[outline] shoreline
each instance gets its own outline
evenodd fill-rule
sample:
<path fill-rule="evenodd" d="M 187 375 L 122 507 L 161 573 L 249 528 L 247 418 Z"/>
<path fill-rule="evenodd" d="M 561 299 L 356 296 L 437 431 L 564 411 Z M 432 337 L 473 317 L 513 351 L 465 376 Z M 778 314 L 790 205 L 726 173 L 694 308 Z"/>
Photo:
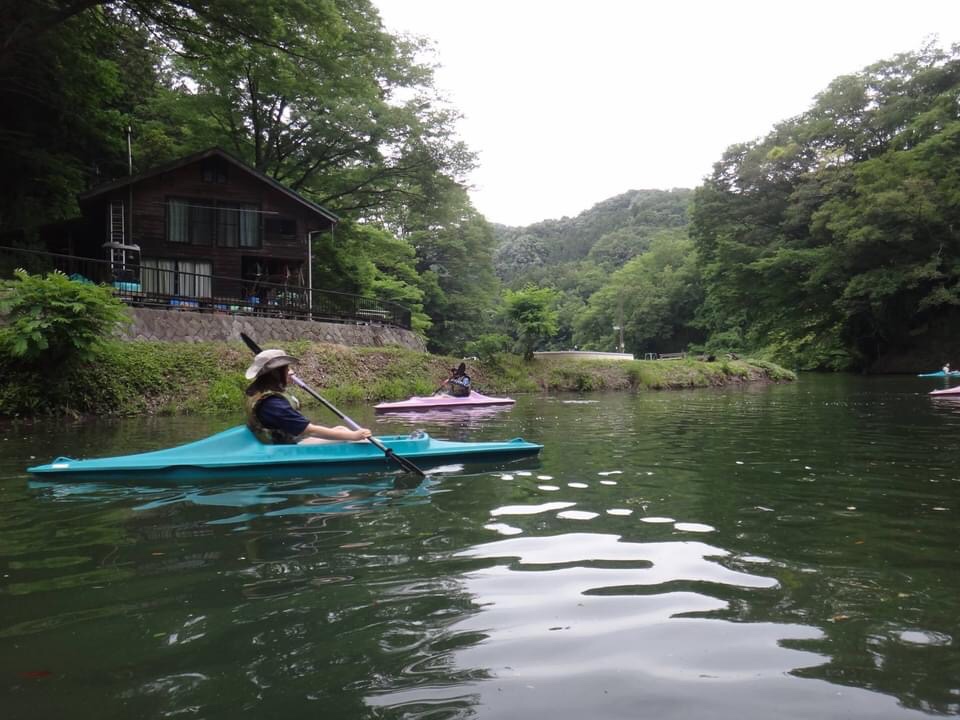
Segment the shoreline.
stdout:
<path fill-rule="evenodd" d="M 623 391 L 627 392 L 718 387 L 748 383 L 788 382 L 796 380 L 796 374 L 772 363 L 748 359 L 707 361 L 692 360 L 624 360 L 537 358 L 527 363 L 518 355 L 500 354 L 484 360 L 465 360 L 396 347 L 356 347 L 304 341 L 262 342 L 263 347 L 279 346 L 300 359 L 298 374 L 333 403 L 372 403 L 433 394 L 453 366 L 465 361 L 475 389 L 487 395 L 547 392 Z M 253 355 L 241 342 L 206 342 L 112 341 L 104 346 L 95 361 L 82 366 L 70 365 L 47 371 L 20 366 L 9 358 L 0 358 L 0 417 L 8 418 L 158 415 L 220 413 L 242 407 L 247 382 L 242 375 Z"/>

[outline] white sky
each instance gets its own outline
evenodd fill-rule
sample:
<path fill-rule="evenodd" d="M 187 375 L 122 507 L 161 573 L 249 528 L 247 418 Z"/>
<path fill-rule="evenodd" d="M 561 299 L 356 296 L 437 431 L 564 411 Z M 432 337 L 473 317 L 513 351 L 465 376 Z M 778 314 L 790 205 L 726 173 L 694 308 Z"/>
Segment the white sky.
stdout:
<path fill-rule="evenodd" d="M 374 0 L 389 31 L 427 36 L 436 44 L 436 86 L 465 117 L 459 124 L 460 137 L 479 155 L 480 166 L 470 177 L 473 204 L 491 221 L 515 226 L 577 214 L 600 201 L 631 189 L 696 187 L 729 145 L 765 135 L 775 123 L 805 111 L 832 79 L 903 51 L 917 50 L 933 34 L 943 48 L 960 41 L 960 0 L 811 0 L 789 2 L 740 0 L 423 0 Z"/>

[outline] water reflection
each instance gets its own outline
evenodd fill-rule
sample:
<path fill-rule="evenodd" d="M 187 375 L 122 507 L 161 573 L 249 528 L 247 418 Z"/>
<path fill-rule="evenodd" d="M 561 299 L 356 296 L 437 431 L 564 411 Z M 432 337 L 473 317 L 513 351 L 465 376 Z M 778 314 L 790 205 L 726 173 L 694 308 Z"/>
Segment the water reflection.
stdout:
<path fill-rule="evenodd" d="M 364 512 L 389 503 L 406 505 L 429 501 L 431 489 L 440 482 L 439 475 L 414 483 L 409 488 L 399 489 L 393 480 L 373 479 L 364 482 L 342 483 L 329 482 L 315 483 L 309 481 L 257 484 L 198 486 L 133 486 L 102 483 L 49 483 L 31 480 L 28 485 L 38 493 L 38 497 L 57 502 L 98 502 L 135 501 L 130 507 L 135 512 L 148 512 L 175 505 L 189 505 L 247 510 L 240 514 L 218 517 L 205 521 L 209 524 L 245 523 L 255 518 L 300 514 L 330 514 Z M 450 472 L 462 467 L 448 466 Z"/>
<path fill-rule="evenodd" d="M 502 406 L 457 407 L 434 409 L 395 411 L 376 415 L 377 424 L 399 425 L 419 428 L 426 425 L 433 427 L 431 434 L 437 433 L 436 428 L 454 428 L 460 430 L 468 429 L 472 430 L 483 427 L 491 420 L 510 412 L 514 406 L 511 405 Z"/>
<path fill-rule="evenodd" d="M 821 630 L 800 624 L 737 621 L 730 609 L 748 592 L 775 593 L 781 588 L 776 578 L 725 566 L 729 551 L 697 542 L 632 542 L 607 534 L 569 533 L 544 537 L 513 538 L 481 544 L 456 554 L 460 557 L 494 563 L 458 576 L 460 590 L 481 603 L 478 609 L 443 627 L 442 637 L 408 632 L 404 647 L 419 647 L 423 667 L 441 668 L 451 681 L 418 682 L 411 667 L 406 681 L 391 689 L 366 695 L 366 704 L 397 717 L 460 717 L 467 713 L 496 718 L 538 716 L 537 704 L 548 696 L 552 715 L 566 718 L 646 716 L 637 709 L 656 707 L 658 717 L 808 717 L 812 706 L 829 716 L 882 717 L 891 701 L 862 692 L 841 700 L 827 685 L 806 689 L 802 711 L 781 706 L 791 692 L 789 677 L 802 668 L 822 666 L 828 657 L 802 646 L 823 637 Z M 743 685 L 766 685 L 765 692 L 743 696 Z M 487 675 L 466 680 L 470 669 L 485 669 Z M 660 687 L 670 686 L 668 705 Z M 445 647 L 456 637 L 455 647 Z"/>
<path fill-rule="evenodd" d="M 470 425 L 427 429 L 475 440 L 520 436 L 546 444 L 536 470 L 512 465 L 433 476 L 416 493 L 393 495 L 389 479 L 233 483 L 200 487 L 30 486 L 22 472 L 27 458 L 89 446 L 99 453 L 204 436 L 217 428 L 186 427 L 184 418 L 129 425 L 114 437 L 108 429 L 9 435 L 0 488 L 0 692 L 4 692 L 4 717 L 201 717 L 449 718 L 633 719 L 908 718 L 959 713 L 956 513 L 960 510 L 960 416 L 931 402 L 916 379 L 827 378 L 784 386 L 738 390 L 520 398 L 513 410 Z M 376 421 L 350 408 L 362 425 Z"/>

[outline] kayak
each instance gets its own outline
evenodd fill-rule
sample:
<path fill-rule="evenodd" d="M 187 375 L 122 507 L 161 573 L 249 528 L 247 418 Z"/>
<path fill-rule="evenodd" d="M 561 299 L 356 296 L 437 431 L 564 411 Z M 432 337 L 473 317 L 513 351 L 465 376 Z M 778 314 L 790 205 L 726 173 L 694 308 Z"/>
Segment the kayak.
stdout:
<path fill-rule="evenodd" d="M 398 470 L 399 466 L 374 445 L 367 442 L 341 442 L 311 445 L 270 445 L 260 442 L 246 426 L 238 426 L 198 441 L 162 450 L 107 458 L 79 460 L 62 456 L 49 463 L 28 468 L 27 472 L 46 479 L 81 480 L 116 480 L 147 477 L 175 481 L 192 481 L 220 477 L 311 476 L 321 473 Z M 435 439 L 422 431 L 410 435 L 379 436 L 381 443 L 425 470 L 430 467 L 467 462 L 500 462 L 537 455 L 543 446 L 517 438 L 500 442 L 460 442 Z"/>
<path fill-rule="evenodd" d="M 943 396 L 960 395 L 960 386 L 956 386 L 950 388 L 932 391 L 928 394 L 936 396 Z"/>
<path fill-rule="evenodd" d="M 381 403 L 374 406 L 375 412 L 406 411 L 424 409 L 430 409 L 479 406 L 514 405 L 516 400 L 506 397 L 490 397 L 472 390 L 467 397 L 456 397 L 446 394 L 442 394 L 430 396 L 415 396 L 403 401 Z"/>
<path fill-rule="evenodd" d="M 918 374 L 917 377 L 955 377 L 960 376 L 960 371 L 950 371 L 949 373 L 945 373 L 942 369 L 940 371 Z"/>

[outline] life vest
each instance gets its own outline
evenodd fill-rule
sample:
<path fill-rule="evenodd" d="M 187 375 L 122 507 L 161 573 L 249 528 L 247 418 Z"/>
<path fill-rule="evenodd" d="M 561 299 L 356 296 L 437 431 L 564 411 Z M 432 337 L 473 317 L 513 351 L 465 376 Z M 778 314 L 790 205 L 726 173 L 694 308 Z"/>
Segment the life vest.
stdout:
<path fill-rule="evenodd" d="M 256 437 L 265 444 L 296 444 L 297 437 L 278 429 L 266 428 L 261 422 L 256 412 L 259 405 L 263 400 L 271 396 L 281 397 L 287 401 L 294 410 L 299 410 L 300 404 L 298 399 L 292 395 L 273 390 L 268 390 L 246 397 L 247 425 Z"/>
<path fill-rule="evenodd" d="M 470 393 L 470 378 L 466 375 L 461 375 L 450 379 L 449 383 L 450 389 L 450 394 L 455 397 L 467 397 Z"/>

